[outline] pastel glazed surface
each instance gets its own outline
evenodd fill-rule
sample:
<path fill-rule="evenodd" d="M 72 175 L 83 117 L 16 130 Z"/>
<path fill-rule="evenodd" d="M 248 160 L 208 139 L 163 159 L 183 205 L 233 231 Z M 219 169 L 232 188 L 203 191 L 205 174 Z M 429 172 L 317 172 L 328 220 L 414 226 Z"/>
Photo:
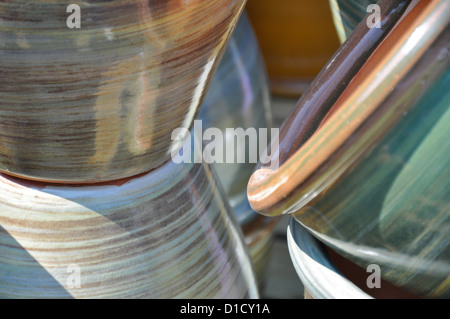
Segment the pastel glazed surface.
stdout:
<path fill-rule="evenodd" d="M 148 174 L 127 180 L 118 185 L 110 184 L 91 186 L 47 185 L 43 183 L 32 183 L 0 174 L 0 296 L 4 298 L 258 298 L 257 285 L 250 256 L 239 225 L 214 174 L 206 164 L 175 164 L 170 162 Z M 74 264 L 80 271 L 80 287 L 71 287 L 71 277 Z"/>
<path fill-rule="evenodd" d="M 170 151 L 181 147 L 182 136 L 172 141 L 171 132 L 179 127 L 189 128 L 195 118 L 214 71 L 243 9 L 245 0 L 182 1 L 178 0 L 160 1 L 125 0 L 102 2 L 86 2 L 81 5 L 81 29 L 69 29 L 66 25 L 68 3 L 64 1 L 20 1 L 6 1 L 0 4 L 0 83 L 0 170 L 26 179 L 67 183 L 93 183 L 119 179 L 142 173 L 159 166 L 170 159 Z"/>

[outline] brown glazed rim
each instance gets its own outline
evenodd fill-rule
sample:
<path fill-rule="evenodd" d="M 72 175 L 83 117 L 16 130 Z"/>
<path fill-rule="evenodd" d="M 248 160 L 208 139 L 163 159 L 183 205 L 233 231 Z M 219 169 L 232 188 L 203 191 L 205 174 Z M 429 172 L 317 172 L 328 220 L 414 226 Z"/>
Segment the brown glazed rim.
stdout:
<path fill-rule="evenodd" d="M 280 203 L 288 201 L 291 194 L 303 183 L 338 149 L 356 132 L 358 128 L 377 108 L 389 94 L 395 86 L 426 50 L 441 31 L 441 27 L 433 25 L 439 19 L 447 19 L 450 3 L 433 0 L 417 2 L 407 14 L 394 17 L 398 23 L 391 31 L 384 30 L 383 40 L 378 46 L 372 47 L 372 53 L 365 63 L 359 66 L 357 70 L 346 69 L 348 86 L 341 90 L 332 90 L 339 82 L 329 81 L 330 72 L 336 72 L 339 67 L 333 64 L 336 59 L 343 59 L 344 63 L 355 64 L 357 54 L 350 57 L 338 58 L 346 50 L 353 50 L 347 44 L 361 42 L 373 31 L 367 27 L 364 19 L 352 35 L 342 46 L 314 82 L 311 87 L 285 122 L 281 130 L 279 154 L 280 167 L 275 171 L 259 166 L 249 180 L 247 194 L 251 207 L 262 214 L 272 216 L 290 212 L 288 207 L 280 207 Z M 410 54 L 410 35 L 420 27 L 427 31 L 415 54 Z M 392 1 L 379 1 L 383 13 L 387 8 L 393 9 Z M 300 117 L 303 108 L 309 109 L 309 118 Z M 314 103 L 319 103 L 314 114 L 314 106 L 308 105 L 308 99 L 315 99 Z M 333 112 L 323 124 L 322 121 L 325 116 L 333 107 Z M 321 85 L 326 86 L 322 91 L 330 95 L 318 93 Z M 317 111 L 323 103 L 327 106 Z M 338 94 L 334 102 L 332 96 Z M 314 91 L 312 98 L 309 91 Z M 298 135 L 294 136 L 290 131 L 294 132 Z M 363 52 L 358 55 L 365 57 Z"/>

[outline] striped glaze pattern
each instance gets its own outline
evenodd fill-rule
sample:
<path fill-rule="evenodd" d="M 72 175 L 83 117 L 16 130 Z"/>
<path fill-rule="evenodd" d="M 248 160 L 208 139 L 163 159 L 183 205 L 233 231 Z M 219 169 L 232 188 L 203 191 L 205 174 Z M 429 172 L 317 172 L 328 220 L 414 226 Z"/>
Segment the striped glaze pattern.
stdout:
<path fill-rule="evenodd" d="M 388 107 L 382 112 L 386 116 L 394 116 L 390 111 L 407 104 L 408 108 L 393 128 L 379 140 L 374 148 L 363 156 L 362 160 L 336 183 L 296 213 L 296 218 L 322 241 L 349 259 L 364 267 L 372 263 L 380 265 L 383 277 L 390 282 L 420 297 L 433 298 L 448 298 L 450 294 L 450 244 L 449 185 L 448 178 L 450 163 L 447 155 L 449 151 L 447 138 L 450 133 L 448 125 L 449 118 L 450 98 L 448 90 L 450 67 L 449 26 L 444 24 L 439 34 L 393 93 L 384 103 Z M 448 12 L 448 6 L 443 5 L 438 12 Z"/>
<path fill-rule="evenodd" d="M 120 179 L 149 171 L 170 159 L 171 151 L 180 148 L 184 136 L 171 140 L 171 132 L 179 127 L 189 128 L 198 111 L 213 74 L 244 6 L 245 0 L 215 0 L 207 1 L 157 0 L 85 1 L 80 4 L 81 28 L 72 30 L 66 26 L 68 1 L 18 1 L 0 2 L 0 170 L 23 178 L 51 182 L 76 183 L 93 183 Z"/>
<path fill-rule="evenodd" d="M 450 235 L 448 170 L 450 166 L 448 158 L 448 142 L 444 136 L 448 136 L 448 112 L 450 99 L 448 93 L 450 53 L 450 4 L 445 1 L 413 1 L 399 21 L 351 81 L 330 110 L 322 119 L 317 130 L 285 163 L 283 174 L 267 172 L 269 182 L 264 186 L 273 192 L 259 193 L 274 195 L 272 207 L 262 212 L 274 214 L 290 213 L 313 234 L 328 246 L 364 268 L 371 263 L 379 264 L 384 279 L 414 295 L 427 298 L 448 298 L 450 289 L 449 275 L 450 271 L 449 241 Z"/>
<path fill-rule="evenodd" d="M 86 186 L 55 185 L 26 181 L 0 174 L 0 297 L 7 298 L 258 298 L 257 285 L 250 257 L 239 225 L 226 199 L 214 171 L 204 164 L 176 164 L 170 162 L 147 174 L 120 182 Z M 79 287 L 73 285 L 73 269 L 79 269 Z"/>
<path fill-rule="evenodd" d="M 447 60 L 439 50 L 445 51 L 444 37 L 449 15 L 446 14 L 450 8 L 446 2 L 419 2 L 394 28 L 352 78 L 348 79 L 349 83 L 324 115 L 319 120 L 318 129 L 283 163 L 277 171 L 263 168 L 256 169 L 248 184 L 248 195 L 251 206 L 258 212 L 269 215 L 277 215 L 285 213 L 294 213 L 339 179 L 346 170 L 357 164 L 359 158 L 374 146 L 380 138 L 393 128 L 400 118 L 425 92 L 429 84 L 442 72 Z M 291 144 L 281 141 L 279 154 L 288 154 Z M 415 86 L 420 76 L 426 85 L 417 90 Z M 291 119 L 286 121 L 287 128 L 283 126 L 280 135 L 296 121 Z M 416 28 L 427 29 L 427 33 L 415 32 Z M 326 86 L 337 86 L 335 82 L 328 82 Z M 409 74 L 417 74 L 411 81 Z M 422 63 L 420 67 L 415 66 L 418 62 Z M 412 35 L 415 42 L 409 40 Z M 433 45 L 436 50 L 429 50 Z M 296 120 L 298 113 L 293 113 Z M 431 61 L 432 65 L 426 65 Z"/>
<path fill-rule="evenodd" d="M 449 202 L 450 188 L 448 177 L 450 173 L 449 147 L 448 143 L 450 112 L 448 84 L 450 80 L 450 69 L 447 64 L 445 73 L 429 88 L 426 94 L 416 106 L 408 112 L 395 129 L 343 179 L 315 201 L 298 212 L 297 220 L 310 229 L 316 237 L 349 259 L 364 267 L 374 263 L 380 265 L 383 277 L 393 284 L 419 296 L 430 298 L 450 298 L 450 206 Z"/>

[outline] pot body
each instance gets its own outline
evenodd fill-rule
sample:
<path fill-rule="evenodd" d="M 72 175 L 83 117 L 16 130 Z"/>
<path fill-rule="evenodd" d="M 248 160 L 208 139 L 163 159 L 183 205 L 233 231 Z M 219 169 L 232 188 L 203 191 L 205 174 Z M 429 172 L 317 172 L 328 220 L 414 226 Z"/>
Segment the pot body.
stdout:
<path fill-rule="evenodd" d="M 397 86 L 393 95 L 403 96 L 401 103 L 410 107 L 396 124 L 354 165 L 331 186 L 297 214 L 297 219 L 318 238 L 342 255 L 364 268 L 371 264 L 379 265 L 384 279 L 397 286 L 417 296 L 429 298 L 450 298 L 450 288 L 448 277 L 450 270 L 450 217 L 449 210 L 450 184 L 448 178 L 450 173 L 449 146 L 450 97 L 448 87 L 450 80 L 450 67 L 447 22 L 432 27 L 444 30 L 405 78 L 404 84 Z M 351 1 L 337 1 L 345 4 L 343 18 L 350 14 L 350 6 L 356 12 L 362 11 L 356 4 L 351 6 Z M 391 111 L 401 107 L 395 104 L 390 105 Z M 422 92 L 413 100 L 408 99 L 418 92 Z M 350 20 L 346 22 L 351 26 Z"/>
<path fill-rule="evenodd" d="M 450 170 L 448 137 L 450 133 L 448 124 L 450 120 L 450 97 L 448 89 L 450 74 L 448 69 L 427 92 L 415 107 L 411 109 L 388 135 L 369 153 L 334 185 L 298 213 L 298 220 L 324 242 L 344 256 L 364 267 L 370 264 L 378 264 L 381 268 L 383 277 L 394 284 L 420 296 L 433 298 L 437 297 L 450 298 L 450 288 L 447 277 L 450 272 L 450 231 L 449 196 L 450 186 L 448 178 Z"/>
<path fill-rule="evenodd" d="M 448 277 L 450 269 L 449 158 L 449 145 L 450 97 L 448 87 L 450 80 L 449 32 L 450 20 L 450 4 L 440 1 L 379 1 L 380 5 L 387 15 L 400 14 L 393 20 L 394 26 L 371 51 L 370 57 L 351 74 L 344 89 L 331 104 L 325 100 L 317 114 L 322 114 L 309 123 L 316 121 L 312 134 L 298 144 L 280 142 L 280 149 L 295 146 L 299 148 L 275 171 L 259 169 L 249 182 L 249 197 L 253 207 L 264 213 L 290 213 L 317 238 L 342 255 L 364 268 L 374 263 L 380 267 L 382 278 L 416 296 L 428 298 L 448 298 L 450 293 Z M 380 32 L 361 23 L 344 44 L 343 48 L 366 35 Z M 320 77 L 319 89 L 327 90 L 342 84 L 323 81 Z M 296 130 L 290 117 L 286 127 Z M 334 61 L 341 59 L 346 60 L 347 55 L 339 55 Z M 329 69 L 333 70 L 331 64 L 323 72 L 326 76 Z M 352 65 L 360 61 L 347 61 Z"/>
<path fill-rule="evenodd" d="M 0 153 L 0 170 L 24 178 L 42 181 L 70 183 L 92 183 L 119 179 L 149 171 L 170 159 L 171 151 L 180 148 L 183 135 L 172 141 L 171 134 L 176 127 L 189 128 L 197 112 L 214 71 L 244 6 L 245 0 L 181 1 L 120 1 L 82 4 L 80 8 L 80 28 L 69 28 L 70 14 L 65 1 L 41 1 L 34 3 L 23 1 L 0 3 Z"/>
<path fill-rule="evenodd" d="M 0 175 L 0 296 L 4 298 L 258 298 L 257 286 L 249 253 L 239 225 L 228 203 L 214 171 L 207 164 L 176 164 L 171 161 L 152 172 L 119 182 L 85 186 L 56 185 L 25 181 L 5 175 Z"/>

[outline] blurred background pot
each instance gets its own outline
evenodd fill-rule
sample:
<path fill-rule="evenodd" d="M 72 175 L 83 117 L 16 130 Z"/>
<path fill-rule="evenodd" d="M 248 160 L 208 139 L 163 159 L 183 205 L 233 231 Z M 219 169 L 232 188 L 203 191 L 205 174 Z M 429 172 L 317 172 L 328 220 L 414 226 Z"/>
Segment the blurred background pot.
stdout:
<path fill-rule="evenodd" d="M 371 263 L 379 265 L 384 279 L 405 290 L 421 297 L 448 298 L 450 291 L 448 276 L 450 272 L 450 230 L 449 197 L 450 187 L 448 179 L 450 166 L 448 150 L 450 96 L 448 90 L 450 53 L 449 40 L 450 3 L 438 1 L 413 2 L 398 22 L 355 75 L 348 80 L 346 88 L 321 117 L 317 117 L 317 129 L 299 143 L 293 154 L 283 164 L 278 171 L 256 171 L 249 184 L 249 195 L 252 206 L 266 214 L 290 213 L 315 236 L 340 254 L 364 268 Z M 292 144 L 280 142 L 280 153 L 292 148 Z M 287 124 L 289 128 L 298 113 L 294 112 Z M 352 33 L 344 45 L 359 35 Z M 379 1 L 382 8 L 393 1 Z M 325 83 L 322 89 L 327 91 L 329 83 Z M 264 193 L 269 188 L 273 193 Z"/>
<path fill-rule="evenodd" d="M 117 182 L 92 185 L 65 185 L 31 182 L 0 174 L 0 297 L 8 298 L 259 298 L 252 263 L 240 227 L 229 205 L 214 171 L 207 164 L 178 164 L 171 161 L 149 173 Z"/>
<path fill-rule="evenodd" d="M 255 129 L 258 134 L 260 128 L 266 128 L 269 133 L 272 123 L 270 92 L 266 69 L 254 31 L 245 11 L 244 11 L 226 49 L 219 65 L 214 75 L 198 118 L 202 123 L 203 129 L 217 128 L 223 131 L 225 152 L 229 152 L 232 146 L 235 154 L 242 151 L 246 155 L 244 163 L 225 163 L 212 163 L 223 186 L 235 214 L 243 230 L 245 239 L 249 247 L 260 289 L 264 288 L 267 266 L 273 242 L 274 229 L 279 219 L 261 216 L 251 209 L 247 199 L 246 190 L 247 184 L 256 163 L 249 162 L 249 142 L 239 140 L 233 135 L 225 134 L 227 128 Z"/>
<path fill-rule="evenodd" d="M 328 1 L 324 0 L 309 1 L 305 0 L 282 0 L 278 1 L 268 0 L 249 0 L 246 7 L 251 21 L 255 29 L 267 67 L 272 92 L 278 95 L 293 96 L 298 97 L 305 91 L 339 46 L 339 41 L 333 23 Z"/>
<path fill-rule="evenodd" d="M 245 0 L 135 1 L 121 0 L 105 2 L 86 1 L 80 4 L 81 28 L 68 28 L 66 21 L 70 14 L 66 12 L 68 3 L 64 1 L 9 1 L 0 3 L 0 170 L 24 178 L 43 181 L 70 183 L 88 183 L 114 180 L 142 173 L 159 166 L 170 158 L 171 150 L 180 148 L 183 136 L 171 141 L 171 132 L 178 127 L 189 128 L 197 113 L 212 76 L 245 4 Z"/>

